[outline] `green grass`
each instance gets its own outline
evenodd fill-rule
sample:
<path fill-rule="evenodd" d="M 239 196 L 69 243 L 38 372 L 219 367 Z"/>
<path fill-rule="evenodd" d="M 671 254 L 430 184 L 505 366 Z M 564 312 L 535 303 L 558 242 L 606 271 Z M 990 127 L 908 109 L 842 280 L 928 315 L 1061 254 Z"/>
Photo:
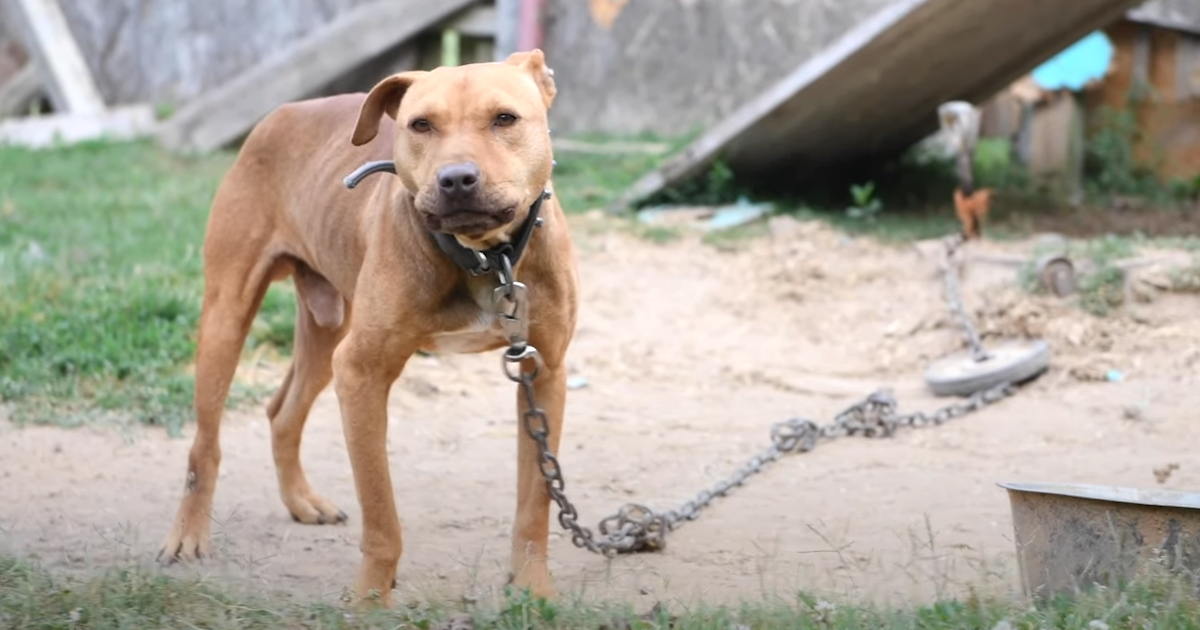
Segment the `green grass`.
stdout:
<path fill-rule="evenodd" d="M 560 150 L 555 155 L 557 163 L 553 175 L 554 186 L 560 202 L 567 212 L 576 213 L 599 209 L 607 209 L 639 178 L 660 164 L 671 151 L 664 154 L 636 153 L 610 154 L 593 154 L 584 152 Z M 682 140 L 667 142 L 650 137 L 643 137 L 635 140 L 649 142 L 662 142 L 673 150 L 681 146 Z M 613 139 L 604 136 L 579 136 L 579 140 L 600 144 Z"/>
<path fill-rule="evenodd" d="M 200 306 L 202 237 L 212 194 L 233 156 L 225 153 L 196 158 L 170 157 L 147 143 L 94 143 L 40 152 L 0 146 L 0 399 L 11 405 L 17 420 L 72 425 L 108 417 L 163 425 L 174 431 L 190 417 L 191 380 L 185 371 L 194 351 L 194 332 Z M 290 318 L 291 304 L 274 296 L 262 313 L 269 323 L 280 317 Z M 280 338 L 269 325 L 272 342 Z"/>
<path fill-rule="evenodd" d="M 885 608 L 830 601 L 804 593 L 755 600 L 737 606 L 657 607 L 649 611 L 633 611 L 628 605 L 566 600 L 553 603 L 517 592 L 462 608 L 426 602 L 399 602 L 395 610 L 357 611 L 340 606 L 302 602 L 294 598 L 242 593 L 203 580 L 170 578 L 157 570 L 126 566 L 111 567 L 85 578 L 59 575 L 11 557 L 0 556 L 0 627 L 10 630 L 105 630 L 153 628 L 184 628 L 268 630 L 297 629 L 417 629 L 446 628 L 448 618 L 468 616 L 476 630 L 576 629 L 683 630 L 782 630 L 919 629 L 923 630 L 1008 629 L 1014 630 L 1183 629 L 1200 628 L 1200 601 L 1194 598 L 1194 585 L 1161 572 L 1136 582 L 1121 592 L 1098 590 L 1071 600 L 1060 598 L 1037 606 L 970 595 L 961 601 L 947 600 L 909 608 Z"/>
<path fill-rule="evenodd" d="M 644 154 L 598 155 L 570 152 L 561 152 L 555 155 L 557 162 L 553 178 L 555 191 L 564 209 L 569 212 L 584 212 L 595 209 L 605 209 L 642 175 L 654 167 L 661 158 L 657 156 Z"/>
<path fill-rule="evenodd" d="M 960 230 L 960 226 L 952 209 L 945 211 L 917 212 L 880 212 L 872 223 L 848 217 L 842 212 L 819 210 L 804 206 L 783 211 L 802 220 L 817 220 L 827 222 L 845 233 L 862 236 L 869 236 L 886 243 L 900 243 L 942 237 Z"/>

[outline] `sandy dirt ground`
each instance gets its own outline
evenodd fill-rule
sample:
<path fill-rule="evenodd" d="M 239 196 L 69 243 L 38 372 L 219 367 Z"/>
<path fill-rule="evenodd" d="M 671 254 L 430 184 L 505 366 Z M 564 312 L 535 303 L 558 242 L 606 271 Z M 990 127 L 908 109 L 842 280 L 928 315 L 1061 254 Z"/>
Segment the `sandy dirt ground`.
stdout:
<path fill-rule="evenodd" d="M 1053 347 L 1052 370 L 1011 399 L 940 427 L 903 431 L 891 439 L 844 438 L 785 459 L 672 534 L 666 551 L 607 560 L 574 548 L 555 528 L 551 565 L 564 594 L 630 601 L 642 609 L 657 601 L 686 605 L 792 595 L 797 590 L 883 602 L 956 595 L 969 585 L 1001 594 L 1019 591 L 1008 497 L 997 481 L 1073 482 L 1184 489 L 1200 487 L 1197 361 L 1200 357 L 1200 304 L 1196 297 L 1148 289 L 1114 317 L 1094 318 L 1056 298 L 1031 296 L 1016 289 L 1017 268 L 980 260 L 1030 254 L 1029 241 L 973 244 L 964 282 L 968 307 L 987 336 L 1041 336 Z M 782 220 L 737 251 L 719 251 L 691 237 L 665 244 L 650 243 L 595 216 L 574 218 L 583 284 L 582 317 L 570 356 L 571 370 L 588 384 L 570 393 L 562 455 L 569 493 L 588 524 L 628 501 L 673 508 L 766 446 L 771 422 L 800 415 L 822 422 L 877 387 L 892 387 L 904 410 L 931 409 L 945 402 L 924 392 L 921 373 L 928 362 L 964 344 L 944 309 L 937 267 L 915 249 L 842 236 L 821 225 Z M 516 420 L 513 388 L 501 375 L 497 355 L 417 357 L 392 392 L 388 442 L 406 546 L 399 574 L 398 601 L 494 597 L 503 587 L 514 498 Z M 0 549 L 35 556 L 50 569 L 86 572 L 121 562 L 151 563 L 180 499 L 190 438 L 170 440 L 162 430 L 19 428 L 0 420 Z M 215 506 L 215 558 L 196 568 L 170 568 L 306 599 L 335 602 L 354 576 L 360 520 L 333 389 L 318 400 L 302 445 L 306 470 L 315 487 L 350 514 L 350 525 L 309 526 L 293 523 L 277 496 L 266 421 L 260 407 L 229 413 L 222 430 L 223 462 Z M 273 382 L 284 366 L 261 360 L 245 366 L 242 379 Z M 1161 485 L 1153 471 L 1173 463 L 1180 465 Z M 1120 383 L 1102 380 L 1110 368 L 1123 371 Z"/>

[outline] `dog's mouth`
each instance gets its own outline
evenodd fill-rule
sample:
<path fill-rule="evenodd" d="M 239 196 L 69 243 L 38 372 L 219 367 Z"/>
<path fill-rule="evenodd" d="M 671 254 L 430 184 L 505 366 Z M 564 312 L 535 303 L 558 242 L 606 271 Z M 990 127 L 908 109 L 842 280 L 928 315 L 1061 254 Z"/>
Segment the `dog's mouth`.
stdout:
<path fill-rule="evenodd" d="M 447 212 L 425 213 L 424 218 L 427 227 L 432 231 L 470 237 L 488 232 L 509 223 L 516 217 L 516 207 L 508 207 L 498 210 L 482 210 L 470 208 L 464 208 L 454 209 Z"/>

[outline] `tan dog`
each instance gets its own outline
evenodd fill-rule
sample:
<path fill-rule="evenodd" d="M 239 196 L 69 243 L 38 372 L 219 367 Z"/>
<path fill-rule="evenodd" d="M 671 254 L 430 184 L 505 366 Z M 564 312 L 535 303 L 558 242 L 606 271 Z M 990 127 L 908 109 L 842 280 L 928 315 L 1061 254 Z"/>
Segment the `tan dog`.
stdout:
<path fill-rule="evenodd" d="M 282 105 L 255 127 L 215 195 L 204 245 L 205 285 L 195 371 L 196 435 L 190 452 L 184 496 L 160 557 L 166 560 L 197 558 L 209 552 L 210 514 L 220 459 L 218 434 L 221 415 L 247 333 L 269 283 L 292 275 L 297 290 L 298 308 L 293 363 L 268 409 L 281 498 L 295 520 L 312 525 L 343 522 L 347 515 L 312 489 L 299 462 L 300 435 L 315 397 L 334 379 L 362 517 L 362 561 L 355 585 L 356 598 L 374 597 L 388 605 L 403 545 L 386 453 L 387 399 L 408 358 L 418 351 L 483 352 L 507 346 L 491 303 L 496 276 L 467 274 L 434 240 L 434 233 L 452 234 L 459 244 L 479 251 L 504 243 L 520 228 L 550 180 L 553 159 L 546 115 L 557 91 L 541 50 L 512 55 L 507 61 L 398 74 L 380 81 L 368 95 L 345 95 Z M 540 206 L 542 218 L 514 272 L 529 289 L 529 343 L 540 350 L 545 364 L 533 386 L 548 417 L 551 449 L 557 450 L 566 395 L 565 355 L 576 324 L 577 282 L 573 248 L 561 207 L 552 198 Z M 519 436 L 515 523 L 512 535 L 511 582 L 546 597 L 555 592 L 547 568 L 549 498 L 533 440 Z M 351 191 L 342 179 L 366 161 L 394 158 L 398 175 L 373 175 Z"/>

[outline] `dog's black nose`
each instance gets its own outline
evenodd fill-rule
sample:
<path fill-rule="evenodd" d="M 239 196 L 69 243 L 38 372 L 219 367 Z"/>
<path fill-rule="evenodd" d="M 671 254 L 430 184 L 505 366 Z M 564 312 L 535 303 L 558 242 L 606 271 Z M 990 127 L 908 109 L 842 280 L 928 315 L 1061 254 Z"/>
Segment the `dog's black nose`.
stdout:
<path fill-rule="evenodd" d="M 474 193 L 478 188 L 481 176 L 480 170 L 476 164 L 468 162 L 466 163 L 453 164 L 442 167 L 437 174 L 439 187 L 442 193 L 448 197 L 461 198 Z"/>

